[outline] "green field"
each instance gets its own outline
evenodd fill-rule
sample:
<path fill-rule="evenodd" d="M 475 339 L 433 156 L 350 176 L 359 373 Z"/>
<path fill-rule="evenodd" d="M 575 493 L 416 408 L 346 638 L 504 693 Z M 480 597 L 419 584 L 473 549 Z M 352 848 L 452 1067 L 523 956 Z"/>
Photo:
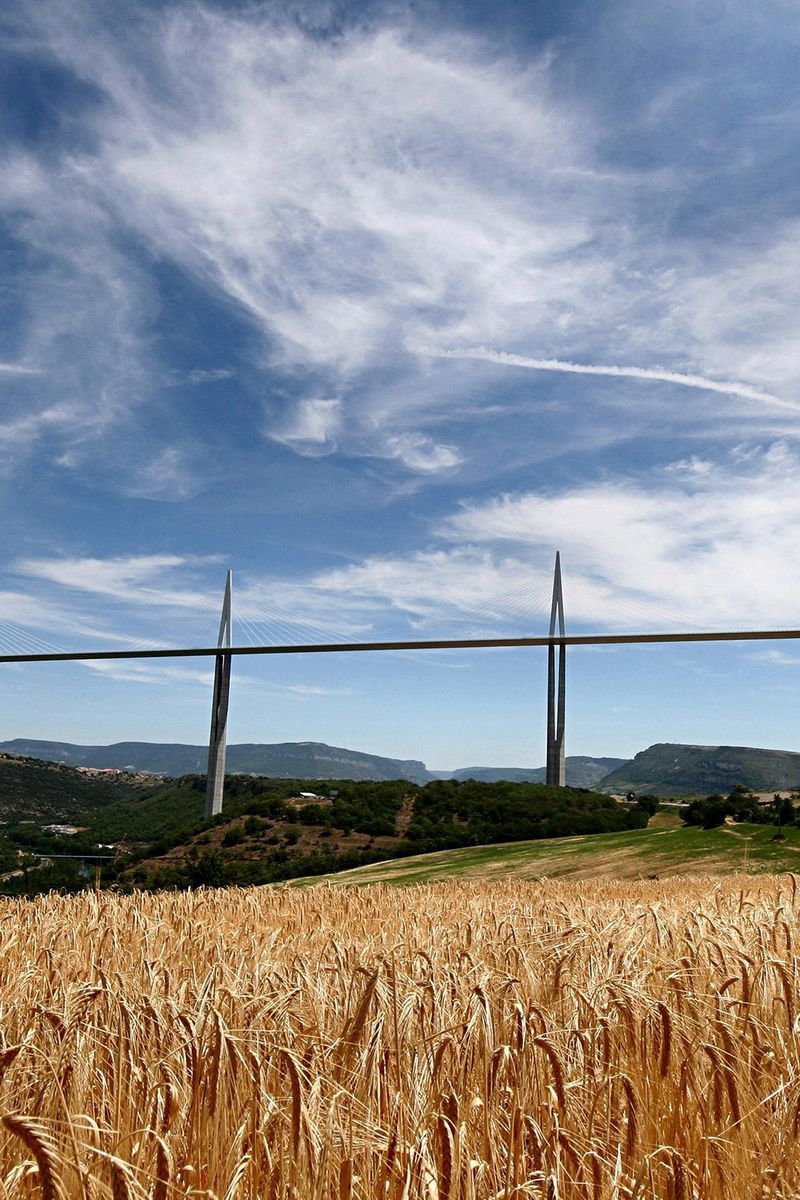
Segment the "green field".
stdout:
<path fill-rule="evenodd" d="M 740 824 L 711 830 L 684 826 L 665 827 L 658 817 L 649 829 L 464 848 L 393 860 L 330 875 L 293 882 L 307 884 L 324 881 L 352 884 L 379 882 L 393 884 L 428 882 L 460 876 L 467 878 L 515 877 L 521 879 L 567 876 L 573 879 L 607 877 L 623 879 L 652 878 L 681 874 L 775 873 L 800 871 L 800 829 L 787 827 L 784 841 L 774 841 L 776 831 L 773 825 Z"/>

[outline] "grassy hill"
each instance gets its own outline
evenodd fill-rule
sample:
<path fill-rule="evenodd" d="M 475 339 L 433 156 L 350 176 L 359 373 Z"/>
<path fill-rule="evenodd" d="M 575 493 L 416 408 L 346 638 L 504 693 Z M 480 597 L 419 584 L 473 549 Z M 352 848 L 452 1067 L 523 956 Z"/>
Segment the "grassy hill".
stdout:
<path fill-rule="evenodd" d="M 97 841 L 123 842 L 131 857 L 119 864 L 116 878 L 142 886 L 182 886 L 200 883 L 265 883 L 309 873 L 322 873 L 383 859 L 444 848 L 603 830 L 636 828 L 647 822 L 646 811 L 585 790 L 548 787 L 540 784 L 437 780 L 419 788 L 403 780 L 366 782 L 339 780 L 315 797 L 301 795 L 314 789 L 313 781 L 255 779 L 242 776 L 228 777 L 224 813 L 208 821 L 203 816 L 205 777 L 195 776 L 175 781 L 97 812 L 89 826 Z"/>
<path fill-rule="evenodd" d="M 784 841 L 774 841 L 774 826 L 740 825 L 711 830 L 680 826 L 677 817 L 672 828 L 661 823 L 647 829 L 449 850 L 370 865 L 320 877 L 293 881 L 299 884 L 326 882 L 351 885 L 372 883 L 403 884 L 430 882 L 458 877 L 467 879 L 516 878 L 524 880 L 568 876 L 574 880 L 598 878 L 632 879 L 687 875 L 800 872 L 800 829 L 786 828 Z"/>
<path fill-rule="evenodd" d="M 800 753 L 785 751 L 733 746 L 701 746 L 661 743 L 651 746 L 605 777 L 597 786 L 604 792 L 650 794 L 662 797 L 684 795 L 705 795 L 718 792 L 728 794 L 736 784 L 742 784 L 756 792 L 787 791 L 800 787 Z"/>

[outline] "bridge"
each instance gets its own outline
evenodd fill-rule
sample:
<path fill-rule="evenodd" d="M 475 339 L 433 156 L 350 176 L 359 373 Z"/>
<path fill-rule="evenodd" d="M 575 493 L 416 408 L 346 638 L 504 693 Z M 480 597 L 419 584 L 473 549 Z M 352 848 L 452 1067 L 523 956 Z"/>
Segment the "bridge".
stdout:
<path fill-rule="evenodd" d="M 544 647 L 548 648 L 547 683 L 546 782 L 553 786 L 565 786 L 566 688 L 566 647 L 674 643 L 800 640 L 800 629 L 717 631 L 695 631 L 567 635 L 560 556 L 557 552 L 552 582 L 549 631 L 546 636 L 482 637 L 280 643 L 233 645 L 233 572 L 227 573 L 217 640 L 215 646 L 169 647 L 65 651 L 32 638 L 33 647 L 27 646 L 15 632 L 16 645 L 1 644 L 0 663 L 20 663 L 65 661 L 84 662 L 158 659 L 213 658 L 215 663 L 209 743 L 206 816 L 220 814 L 223 805 L 228 709 L 233 658 L 243 656 L 410 651 L 423 650 Z M 6 622 L 0 621 L 0 630 L 13 628 Z"/>

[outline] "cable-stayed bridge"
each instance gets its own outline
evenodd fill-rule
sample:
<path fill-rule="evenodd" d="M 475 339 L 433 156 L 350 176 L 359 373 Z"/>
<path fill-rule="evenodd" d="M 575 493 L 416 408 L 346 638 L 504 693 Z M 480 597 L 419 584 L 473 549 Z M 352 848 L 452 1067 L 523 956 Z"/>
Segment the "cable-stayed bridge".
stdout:
<path fill-rule="evenodd" d="M 183 593 L 172 601 L 189 619 L 182 626 L 186 639 L 199 645 L 156 645 L 144 638 L 126 639 L 124 647 L 67 650 L 30 633 L 21 624 L 0 618 L 0 663 L 20 663 L 69 661 L 90 663 L 156 659 L 213 658 L 215 664 L 207 787 L 207 816 L 222 811 L 232 658 L 243 656 L 540 647 L 548 648 L 546 783 L 565 786 L 566 647 L 639 644 L 799 640 L 800 629 L 734 630 L 674 630 L 668 632 L 567 634 L 560 557 L 557 553 L 552 581 L 526 581 L 475 606 L 456 605 L 450 621 L 463 636 L 402 637 L 356 638 L 352 628 L 342 631 L 327 621 L 300 618 L 297 612 L 250 592 L 241 608 L 234 610 L 232 572 L 228 571 L 217 635 L 211 633 L 210 618 L 215 608 L 208 599 Z M 665 624 L 683 624 L 683 618 L 651 604 L 613 598 L 618 620 L 627 617 L 650 625 L 660 616 Z M 533 613 L 541 613 L 549 608 L 549 634 L 538 636 L 490 636 L 486 629 L 496 630 L 498 624 L 528 624 Z M 585 587 L 575 589 L 580 604 L 589 609 L 599 598 Z M 423 608 L 416 614 L 416 624 L 430 632 L 430 618 Z M 233 645 L 234 614 L 241 641 Z"/>

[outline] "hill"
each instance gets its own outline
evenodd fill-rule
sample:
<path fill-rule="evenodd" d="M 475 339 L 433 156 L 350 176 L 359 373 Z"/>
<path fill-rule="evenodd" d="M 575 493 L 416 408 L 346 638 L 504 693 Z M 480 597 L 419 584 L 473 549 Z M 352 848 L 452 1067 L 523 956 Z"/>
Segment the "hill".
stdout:
<path fill-rule="evenodd" d="M 208 820 L 204 815 L 205 776 L 195 775 L 153 786 L 105 805 L 84 816 L 80 838 L 23 824 L 4 831 L 14 847 L 42 856 L 43 866 L 5 881 L 3 891 L 28 893 L 53 887 L 82 886 L 80 861 L 70 866 L 62 856 L 71 855 L 94 862 L 111 850 L 115 861 L 103 863 L 103 880 L 123 886 L 167 887 L 230 883 L 264 883 L 338 870 L 391 857 L 460 846 L 641 827 L 648 821 L 647 809 L 582 789 L 557 788 L 531 783 L 436 780 L 422 787 L 406 781 L 338 781 L 313 795 L 314 781 L 279 780 L 233 775 L 227 778 L 225 812 Z"/>
<path fill-rule="evenodd" d="M 585 790 L 548 787 L 542 784 L 438 780 L 418 788 L 403 782 L 337 781 L 333 793 L 312 799 L 301 796 L 307 785 L 298 782 L 233 777 L 229 782 L 225 813 L 209 822 L 202 818 L 202 776 L 166 785 L 136 802 L 118 805 L 98 813 L 91 826 L 99 841 L 111 836 L 115 821 L 137 830 L 162 828 L 153 845 L 136 848 L 131 864 L 121 866 L 120 881 L 145 886 L 184 886 L 188 883 L 259 883 L 345 868 L 385 858 L 450 847 L 642 826 L 648 820 L 646 811 Z"/>
<path fill-rule="evenodd" d="M 800 753 L 766 749 L 730 746 L 697 746 L 680 744 L 658 743 L 637 754 L 633 759 L 609 774 L 596 785 L 602 791 L 612 793 L 649 793 L 661 797 L 683 795 L 704 795 L 718 792 L 727 793 L 737 784 L 743 784 L 756 792 L 785 791 L 800 788 Z"/>
<path fill-rule="evenodd" d="M 72 767 L 32 758 L 0 754 L 0 821 L 7 822 L 33 821 L 72 822 L 85 819 L 100 808 L 128 798 L 136 790 L 137 782 L 125 776 L 99 777 L 88 775 Z"/>
<path fill-rule="evenodd" d="M 311 877 L 294 881 L 297 885 L 324 882 L 346 885 L 426 883 L 453 878 L 534 880 L 547 877 L 568 877 L 572 879 L 652 879 L 680 875 L 796 873 L 800 867 L 800 828 L 784 829 L 785 841 L 774 841 L 775 826 L 749 825 L 726 826 L 712 830 L 680 826 L 676 818 L 674 828 L 660 826 L 644 829 L 455 849 L 372 864 L 318 878 Z"/>

